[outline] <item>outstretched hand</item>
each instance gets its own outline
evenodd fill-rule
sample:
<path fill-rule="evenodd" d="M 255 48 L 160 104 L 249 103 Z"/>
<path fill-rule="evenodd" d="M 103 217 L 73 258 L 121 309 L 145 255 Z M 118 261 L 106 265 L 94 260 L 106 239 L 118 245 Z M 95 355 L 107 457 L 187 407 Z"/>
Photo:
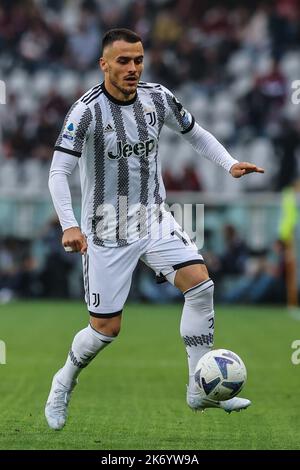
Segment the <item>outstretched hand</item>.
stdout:
<path fill-rule="evenodd" d="M 235 178 L 240 178 L 240 177 L 250 173 L 264 173 L 264 169 L 256 166 L 256 165 L 246 162 L 240 162 L 233 165 L 230 170 L 231 175 Z"/>

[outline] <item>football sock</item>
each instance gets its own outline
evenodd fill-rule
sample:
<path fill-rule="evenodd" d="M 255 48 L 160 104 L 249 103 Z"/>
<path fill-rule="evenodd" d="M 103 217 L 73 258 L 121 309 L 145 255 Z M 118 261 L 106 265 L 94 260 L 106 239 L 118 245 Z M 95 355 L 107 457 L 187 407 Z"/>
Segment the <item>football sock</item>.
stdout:
<path fill-rule="evenodd" d="M 65 364 L 59 372 L 57 378 L 62 384 L 68 388 L 70 388 L 83 368 L 85 368 L 98 353 L 112 342 L 115 338 L 115 337 L 102 334 L 94 329 L 89 325 L 88 327 L 78 332 L 75 336 L 68 356 Z"/>
<path fill-rule="evenodd" d="M 184 292 L 185 300 L 180 327 L 180 333 L 185 345 L 188 358 L 189 376 L 189 391 L 193 393 L 197 391 L 197 387 L 194 380 L 194 373 L 197 363 L 202 356 L 211 349 L 213 344 L 214 324 L 213 294 L 214 286 L 213 280 L 209 279 Z"/>

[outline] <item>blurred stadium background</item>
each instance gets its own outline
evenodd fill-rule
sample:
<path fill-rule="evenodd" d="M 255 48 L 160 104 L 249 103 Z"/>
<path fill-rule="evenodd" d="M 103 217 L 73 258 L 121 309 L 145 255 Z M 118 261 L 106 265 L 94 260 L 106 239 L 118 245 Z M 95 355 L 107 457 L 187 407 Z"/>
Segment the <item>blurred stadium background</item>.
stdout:
<path fill-rule="evenodd" d="M 265 175 L 251 175 L 246 179 L 235 180 L 197 154 L 179 137 L 167 130 L 163 133 L 160 149 L 168 202 L 205 203 L 205 237 L 202 251 L 216 286 L 216 300 L 226 303 L 284 303 L 286 299 L 286 253 L 279 227 L 285 217 L 285 241 L 299 248 L 300 242 L 296 227 L 297 209 L 297 184 L 300 166 L 299 140 L 300 122 L 300 105 L 292 102 L 292 82 L 300 78 L 300 2 L 295 0 L 259 1 L 243 2 L 231 0 L 219 2 L 191 0 L 65 0 L 0 0 L 0 78 L 6 87 L 6 103 L 0 105 L 0 303 L 21 298 L 82 298 L 81 261 L 79 255 L 66 255 L 60 245 L 61 231 L 54 212 L 47 185 L 48 173 L 55 142 L 68 107 L 87 89 L 102 80 L 97 64 L 102 34 L 110 28 L 120 26 L 135 30 L 143 37 L 146 53 L 144 80 L 161 83 L 173 90 L 202 126 L 212 132 L 238 160 L 252 161 L 266 169 Z M 164 302 L 175 301 L 181 297 L 171 286 L 157 285 L 153 282 L 154 276 L 143 266 L 139 266 L 134 278 L 130 299 L 135 301 Z M 77 172 L 70 180 L 76 214 L 80 212 L 80 185 Z M 291 188 L 289 202 L 283 207 L 282 196 L 287 188 Z M 295 252 L 294 248 L 290 271 L 295 283 Z"/>

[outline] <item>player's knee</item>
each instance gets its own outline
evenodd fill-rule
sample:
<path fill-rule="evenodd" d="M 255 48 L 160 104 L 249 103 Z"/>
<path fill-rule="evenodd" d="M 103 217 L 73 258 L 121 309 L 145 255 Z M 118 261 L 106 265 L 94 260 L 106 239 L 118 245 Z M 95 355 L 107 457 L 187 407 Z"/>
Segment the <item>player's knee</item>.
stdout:
<path fill-rule="evenodd" d="M 121 328 L 121 314 L 118 315 L 113 317 L 105 317 L 107 318 L 99 317 L 95 317 L 91 316 L 90 319 L 91 326 L 96 330 L 103 334 L 107 335 L 108 336 L 118 336 L 119 333 Z"/>
<path fill-rule="evenodd" d="M 208 304 L 213 305 L 213 301 L 214 283 L 210 278 L 192 287 L 183 293 L 185 297 L 185 302 L 193 304 L 202 304 L 206 305 Z"/>

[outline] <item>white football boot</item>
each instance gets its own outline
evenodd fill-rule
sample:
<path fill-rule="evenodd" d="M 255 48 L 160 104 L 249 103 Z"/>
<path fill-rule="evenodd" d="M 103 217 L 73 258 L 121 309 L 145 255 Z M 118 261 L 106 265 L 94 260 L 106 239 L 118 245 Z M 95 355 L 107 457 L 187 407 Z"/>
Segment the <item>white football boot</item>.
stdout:
<path fill-rule="evenodd" d="M 59 430 L 63 428 L 66 422 L 67 416 L 67 410 L 68 406 L 71 396 L 71 394 L 78 381 L 75 381 L 71 388 L 67 388 L 67 387 L 60 383 L 57 377 L 60 371 L 60 369 L 53 377 L 51 389 L 49 394 L 45 408 L 45 416 L 48 423 L 49 427 L 55 430 Z"/>
<path fill-rule="evenodd" d="M 251 401 L 247 399 L 236 397 L 223 401 L 216 401 L 203 397 L 202 392 L 196 393 L 192 393 L 187 390 L 187 403 L 190 408 L 196 411 L 203 411 L 207 408 L 219 408 L 229 413 L 233 411 L 237 411 L 238 412 L 245 409 L 251 405 Z"/>

